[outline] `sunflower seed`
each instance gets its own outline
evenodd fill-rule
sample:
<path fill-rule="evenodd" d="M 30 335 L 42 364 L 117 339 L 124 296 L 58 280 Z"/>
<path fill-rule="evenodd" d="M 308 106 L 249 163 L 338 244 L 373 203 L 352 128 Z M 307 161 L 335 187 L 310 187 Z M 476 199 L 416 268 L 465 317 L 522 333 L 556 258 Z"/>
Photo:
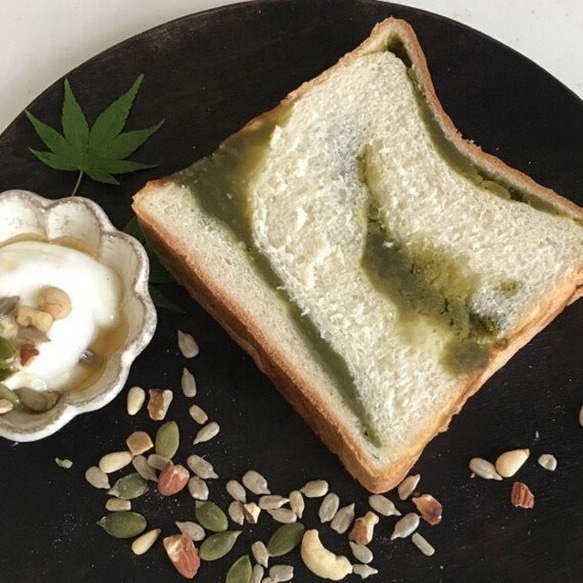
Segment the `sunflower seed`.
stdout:
<path fill-rule="evenodd" d="M 319 518 L 322 523 L 330 522 L 334 517 L 338 511 L 340 500 L 338 496 L 334 493 L 328 493 L 324 498 L 320 506 L 319 511 Z"/>
<path fill-rule="evenodd" d="M 554 455 L 550 454 L 542 454 L 538 459 L 539 465 L 545 469 L 551 471 L 555 471 L 558 464 L 557 460 Z"/>
<path fill-rule="evenodd" d="M 305 484 L 300 490 L 305 497 L 312 498 L 322 497 L 327 494 L 329 487 L 328 483 L 324 480 L 314 480 Z"/>
<path fill-rule="evenodd" d="M 244 555 L 234 562 L 227 573 L 225 583 L 248 583 L 252 575 L 252 568 L 250 560 L 248 556 Z"/>
<path fill-rule="evenodd" d="M 7 399 L 0 399 L 0 414 L 5 414 L 13 410 L 14 408 L 14 404 L 10 401 Z"/>
<path fill-rule="evenodd" d="M 96 488 L 101 489 L 107 489 L 111 488 L 108 476 L 97 466 L 91 466 L 85 473 L 85 478 L 89 484 Z"/>
<path fill-rule="evenodd" d="M 214 438 L 220 431 L 220 427 L 218 423 L 214 422 L 210 422 L 200 429 L 195 438 L 193 444 L 205 442 L 210 440 Z"/>
<path fill-rule="evenodd" d="M 197 388 L 195 379 L 193 375 L 187 368 L 183 368 L 181 379 L 181 387 L 184 395 L 189 398 L 195 397 L 197 393 Z"/>
<path fill-rule="evenodd" d="M 299 523 L 285 524 L 277 529 L 272 535 L 267 543 L 266 550 L 269 556 L 278 557 L 285 555 L 289 553 L 300 544 L 305 530 L 304 524 Z M 258 560 L 263 566 L 267 567 L 267 558 L 264 563 Z"/>
<path fill-rule="evenodd" d="M 305 508 L 305 504 L 304 499 L 302 493 L 298 490 L 294 490 L 289 494 L 290 504 L 291 509 L 295 512 L 297 516 L 301 519 Z"/>
<path fill-rule="evenodd" d="M 148 551 L 151 548 L 158 538 L 161 532 L 161 529 L 153 529 L 143 534 L 137 538 L 132 542 L 131 547 L 132 552 L 136 555 L 142 555 Z"/>
<path fill-rule="evenodd" d="M 245 521 L 245 515 L 242 501 L 235 500 L 230 503 L 228 510 L 228 513 L 231 520 L 237 524 L 242 525 Z"/>
<path fill-rule="evenodd" d="M 128 499 L 123 499 L 115 497 L 107 499 L 105 506 L 106 510 L 113 512 L 120 512 L 127 511 L 131 510 L 131 501 Z"/>
<path fill-rule="evenodd" d="M 394 503 L 386 497 L 378 494 L 374 494 L 369 497 L 369 503 L 370 507 L 378 513 L 384 516 L 402 516 L 401 512 L 396 508 Z"/>
<path fill-rule="evenodd" d="M 231 551 L 237 539 L 241 533 L 241 531 L 224 531 L 209 536 L 202 544 L 199 549 L 199 555 L 202 560 L 209 561 L 214 561 L 224 557 Z"/>
<path fill-rule="evenodd" d="M 204 480 L 197 476 L 189 478 L 188 485 L 188 489 L 190 494 L 195 500 L 206 501 L 209 496 L 209 490 L 208 486 Z"/>
<path fill-rule="evenodd" d="M 73 462 L 69 459 L 65 459 L 55 458 L 55 463 L 60 467 L 65 469 L 69 469 L 73 466 Z"/>
<path fill-rule="evenodd" d="M 231 497 L 236 501 L 243 503 L 247 502 L 246 501 L 246 491 L 244 487 L 236 480 L 231 479 L 227 482 L 226 486 L 226 490 Z"/>
<path fill-rule="evenodd" d="M 394 540 L 398 538 L 405 538 L 412 534 L 419 526 L 420 518 L 418 514 L 414 513 L 408 513 L 399 520 L 395 525 L 393 532 L 391 536 L 391 540 Z"/>
<path fill-rule="evenodd" d="M 428 556 L 432 556 L 435 552 L 434 547 L 419 533 L 415 532 L 412 536 L 411 540 L 424 555 Z"/>
<path fill-rule="evenodd" d="M 138 455 L 132 459 L 132 464 L 135 470 L 146 480 L 157 482 L 158 478 L 155 469 L 149 465 L 146 457 L 142 455 Z"/>
<path fill-rule="evenodd" d="M 189 407 L 189 413 L 191 417 L 194 421 L 200 425 L 204 425 L 208 420 L 208 416 L 206 412 L 199 406 L 194 404 Z"/>
<path fill-rule="evenodd" d="M 136 431 L 130 434 L 126 440 L 126 443 L 130 452 L 135 456 L 140 455 L 144 453 L 153 447 L 153 443 L 151 438 L 146 432 L 142 431 Z"/>
<path fill-rule="evenodd" d="M 264 575 L 264 568 L 263 566 L 259 564 L 255 564 L 253 567 L 251 579 L 249 583 L 261 583 Z"/>
<path fill-rule="evenodd" d="M 199 477 L 204 480 L 211 479 L 215 479 L 219 477 L 214 470 L 212 464 L 205 459 L 195 454 L 191 454 L 187 459 L 187 464 L 191 471 Z"/>
<path fill-rule="evenodd" d="M 297 516 L 291 509 L 285 508 L 277 508 L 272 510 L 267 510 L 271 517 L 278 522 L 286 524 L 296 522 Z"/>
<path fill-rule="evenodd" d="M 250 524 L 257 524 L 258 520 L 261 510 L 258 505 L 254 502 L 243 503 L 243 509 L 246 521 Z"/>
<path fill-rule="evenodd" d="M 226 515 L 218 505 L 209 501 L 197 501 L 195 505 L 195 512 L 196 518 L 202 527 L 213 532 L 221 532 L 227 530 L 228 526 L 228 520 Z"/>
<path fill-rule="evenodd" d="M 274 510 L 280 508 L 289 502 L 289 498 L 285 498 L 278 495 L 271 495 L 264 495 L 260 497 L 258 503 L 259 507 L 263 510 Z"/>
<path fill-rule="evenodd" d="M 116 497 L 129 500 L 134 499 L 144 494 L 148 489 L 147 483 L 141 475 L 136 472 L 118 479 L 108 493 L 109 494 Z"/>
<path fill-rule="evenodd" d="M 358 564 L 353 566 L 353 572 L 355 575 L 359 575 L 362 579 L 366 579 L 370 576 L 378 574 L 378 570 L 365 564 Z"/>
<path fill-rule="evenodd" d="M 244 475 L 242 479 L 243 484 L 248 490 L 257 495 L 269 494 L 271 493 L 268 487 L 267 480 L 258 472 L 254 470 L 248 470 Z"/>
<path fill-rule="evenodd" d="M 99 469 L 103 472 L 107 474 L 114 472 L 123 468 L 130 464 L 133 458 L 132 454 L 128 451 L 117 451 L 104 455 L 99 462 Z"/>
<path fill-rule="evenodd" d="M 470 460 L 469 465 L 470 470 L 476 475 L 484 479 L 502 480 L 502 476 L 500 476 L 496 470 L 494 465 L 490 462 L 482 458 L 475 457 Z"/>
<path fill-rule="evenodd" d="M 168 389 L 149 389 L 149 398 L 147 408 L 149 416 L 152 420 L 159 421 L 164 420 L 174 395 L 172 391 Z"/>
<path fill-rule="evenodd" d="M 406 500 L 415 490 L 419 482 L 420 478 L 420 473 L 415 475 L 411 475 L 404 479 L 398 486 L 398 493 L 400 500 Z"/>
<path fill-rule="evenodd" d="M 180 434 L 178 426 L 175 421 L 169 421 L 160 426 L 156 433 L 155 440 L 155 453 L 168 459 L 172 459 L 178 450 L 180 439 Z"/>
<path fill-rule="evenodd" d="M 354 519 L 355 513 L 355 504 L 353 503 L 338 510 L 331 523 L 331 528 L 335 531 L 340 534 L 344 534 L 348 529 L 352 523 Z"/>
<path fill-rule="evenodd" d="M 368 547 L 364 545 L 358 544 L 352 541 L 349 541 L 350 546 L 353 554 L 356 559 L 362 563 L 368 564 L 372 561 L 374 557 L 372 551 Z"/>
<path fill-rule="evenodd" d="M 184 522 L 175 522 L 176 525 L 180 532 L 189 536 L 193 541 L 198 542 L 204 540 L 205 536 L 205 532 L 202 526 L 194 522 L 190 521 L 186 521 Z"/>
<path fill-rule="evenodd" d="M 15 390 L 15 392 L 22 403 L 24 405 L 32 411 L 40 413 L 45 412 L 53 408 L 57 403 L 60 397 L 60 393 L 53 391 L 38 391 L 25 387 Z"/>
<path fill-rule="evenodd" d="M 255 541 L 251 546 L 251 551 L 256 562 L 263 567 L 267 568 L 270 553 L 268 551 L 265 545 L 262 541 Z"/>
<path fill-rule="evenodd" d="M 582 405 L 579 411 L 579 423 L 583 428 L 583 405 Z"/>
<path fill-rule="evenodd" d="M 146 519 L 139 513 L 131 512 L 117 512 L 109 514 L 103 517 L 97 522 L 107 533 L 116 538 L 132 538 L 138 535 L 144 531 L 146 527 Z"/>
<path fill-rule="evenodd" d="M 273 565 L 269 570 L 269 577 L 277 582 L 284 582 L 291 581 L 294 576 L 294 570 L 293 566 L 289 565 Z"/>
<path fill-rule="evenodd" d="M 146 395 L 144 389 L 138 386 L 133 386 L 128 390 L 127 397 L 126 408 L 127 406 L 127 413 L 131 416 L 136 415 L 140 410 L 144 404 Z"/>
<path fill-rule="evenodd" d="M 165 457 L 158 454 L 150 454 L 147 459 L 147 463 L 154 469 L 158 471 L 162 471 L 168 464 L 171 460 Z"/>
<path fill-rule="evenodd" d="M 178 346 L 180 351 L 184 357 L 189 359 L 194 357 L 198 355 L 200 351 L 199 347 L 196 341 L 192 335 L 184 332 L 182 330 L 178 330 L 177 334 L 177 338 Z"/>

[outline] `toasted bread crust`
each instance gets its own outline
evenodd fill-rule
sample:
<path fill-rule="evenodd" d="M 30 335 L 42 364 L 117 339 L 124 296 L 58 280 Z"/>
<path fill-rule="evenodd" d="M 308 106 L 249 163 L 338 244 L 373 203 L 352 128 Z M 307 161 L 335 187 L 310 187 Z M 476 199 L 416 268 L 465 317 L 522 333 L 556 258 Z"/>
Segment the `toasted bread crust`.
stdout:
<path fill-rule="evenodd" d="M 171 231 L 149 214 L 143 202 L 153 192 L 165 186 L 165 180 L 151 182 L 135 196 L 133 206 L 145 235 L 170 271 L 191 294 L 254 359 L 260 369 L 268 376 L 283 395 L 329 448 L 338 455 L 349 472 L 370 492 L 382 492 L 392 489 L 404 478 L 429 441 L 438 433 L 446 430 L 454 414 L 459 412 L 467 400 L 500 368 L 568 305 L 583 294 L 583 262 L 575 274 L 565 279 L 533 309 L 526 320 L 520 323 L 510 335 L 506 346 L 497 349 L 486 367 L 461 380 L 448 403 L 436 415 L 433 423 L 408 449 L 397 461 L 389 464 L 377 463 L 364 449 L 351 428 L 344 423 L 318 392 L 286 356 L 285 347 L 272 346 L 261 327 L 249 321 L 240 307 L 232 303 L 225 293 L 182 247 Z M 420 88 L 436 120 L 451 143 L 479 169 L 520 191 L 531 193 L 556 206 L 577 220 L 583 220 L 583 210 L 551 190 L 540 185 L 526 175 L 509 167 L 497 158 L 486 153 L 473 143 L 463 139 L 441 106 L 434 89 L 423 52 L 411 27 L 403 21 L 390 18 L 377 25 L 367 40 L 318 77 L 302 85 L 283 100 L 282 105 L 287 106 L 325 80 L 335 71 L 362 55 L 400 45 L 406 51 Z M 277 110 L 279 106 L 249 122 L 240 132 L 251 131 Z"/>

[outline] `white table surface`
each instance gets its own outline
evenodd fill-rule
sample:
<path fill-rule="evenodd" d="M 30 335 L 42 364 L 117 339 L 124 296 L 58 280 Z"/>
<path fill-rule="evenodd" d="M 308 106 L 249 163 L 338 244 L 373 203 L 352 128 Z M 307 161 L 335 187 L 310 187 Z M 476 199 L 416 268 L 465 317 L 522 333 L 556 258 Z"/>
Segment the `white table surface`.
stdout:
<path fill-rule="evenodd" d="M 231 3 L 227 0 L 0 0 L 0 132 L 42 91 L 73 68 L 111 46 L 138 33 L 181 16 Z M 535 61 L 583 98 L 583 0 L 409 0 L 403 3 L 458 20 L 499 40 Z"/>

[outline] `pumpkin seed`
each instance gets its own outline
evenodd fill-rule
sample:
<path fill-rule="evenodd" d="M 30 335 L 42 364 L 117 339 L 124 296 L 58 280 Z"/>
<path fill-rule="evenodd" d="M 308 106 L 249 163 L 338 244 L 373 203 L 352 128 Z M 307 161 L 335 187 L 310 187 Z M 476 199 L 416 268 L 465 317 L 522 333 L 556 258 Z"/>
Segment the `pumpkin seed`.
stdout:
<path fill-rule="evenodd" d="M 158 478 L 155 469 L 149 465 L 146 457 L 142 455 L 138 455 L 132 459 L 132 464 L 136 471 L 146 480 L 157 482 Z"/>
<path fill-rule="evenodd" d="M 265 571 L 263 566 L 259 564 L 255 564 L 253 567 L 252 572 L 252 576 L 250 582 L 251 583 L 262 583 L 263 578 L 264 574 Z"/>
<path fill-rule="evenodd" d="M 10 402 L 14 406 L 18 406 L 21 402 L 20 398 L 14 391 L 10 389 L 6 386 L 0 382 L 0 399 L 6 400 Z"/>
<path fill-rule="evenodd" d="M 234 500 L 242 503 L 246 503 L 246 491 L 244 487 L 236 480 L 229 480 L 226 485 L 226 490 Z"/>
<path fill-rule="evenodd" d="M 328 493 L 324 498 L 320 506 L 319 511 L 319 518 L 322 523 L 330 522 L 334 517 L 338 511 L 340 500 L 338 496 L 334 493 Z"/>
<path fill-rule="evenodd" d="M 158 471 L 162 471 L 168 464 L 171 460 L 163 456 L 156 454 L 150 454 L 147 459 L 147 463 L 154 469 Z"/>
<path fill-rule="evenodd" d="M 296 522 L 297 516 L 291 509 L 285 508 L 278 508 L 271 510 L 267 510 L 271 517 L 278 522 L 286 524 L 292 523 Z"/>
<path fill-rule="evenodd" d="M 306 497 L 311 498 L 324 497 L 328 492 L 329 486 L 327 481 L 323 480 L 314 480 L 305 484 L 300 490 Z"/>
<path fill-rule="evenodd" d="M 394 503 L 386 497 L 378 494 L 374 494 L 369 497 L 369 504 L 371 508 L 380 514 L 384 516 L 402 516 L 401 512 L 396 508 Z"/>
<path fill-rule="evenodd" d="M 262 541 L 255 541 L 251 546 L 251 550 L 254 558 L 257 563 L 267 569 L 269 557 L 269 553 L 265 545 Z M 296 524 L 294 527 L 301 526 Z M 301 534 L 300 537 L 301 540 Z"/>
<path fill-rule="evenodd" d="M 353 503 L 342 508 L 338 511 L 334 517 L 331 522 L 331 528 L 335 531 L 340 534 L 344 534 L 348 529 L 352 523 L 354 519 L 355 513 L 355 504 Z"/>
<path fill-rule="evenodd" d="M 85 478 L 89 484 L 96 488 L 101 489 L 107 489 L 111 488 L 108 476 L 96 466 L 91 466 L 85 473 Z"/>
<path fill-rule="evenodd" d="M 198 355 L 200 351 L 199 347 L 196 341 L 192 335 L 184 332 L 181 330 L 177 330 L 177 340 L 180 351 L 184 357 L 189 359 L 194 357 Z"/>
<path fill-rule="evenodd" d="M 228 527 L 228 521 L 227 517 L 221 508 L 213 502 L 207 501 L 197 501 L 195 505 L 195 515 L 197 520 L 204 528 L 213 532 L 219 532 L 226 531 Z"/>
<path fill-rule="evenodd" d="M 129 451 L 118 451 L 103 455 L 99 462 L 99 469 L 106 474 L 112 473 L 125 467 L 131 463 L 133 456 Z"/>
<path fill-rule="evenodd" d="M 195 397 L 197 393 L 197 388 L 195 379 L 193 375 L 187 368 L 183 368 L 181 380 L 181 387 L 184 395 L 189 398 Z"/>
<path fill-rule="evenodd" d="M 188 489 L 190 494 L 195 500 L 206 501 L 209 495 L 209 489 L 205 481 L 198 476 L 194 476 L 189 479 L 188 484 Z"/>
<path fill-rule="evenodd" d="M 267 480 L 258 472 L 254 470 L 248 470 L 244 475 L 242 479 L 243 484 L 248 490 L 257 495 L 264 495 L 271 493 L 268 487 Z"/>
<path fill-rule="evenodd" d="M 289 498 L 285 498 L 281 496 L 277 495 L 264 495 L 259 498 L 258 504 L 261 509 L 266 510 L 274 510 L 280 508 L 289 502 Z"/>
<path fill-rule="evenodd" d="M 414 513 L 408 513 L 399 520 L 395 525 L 393 532 L 391 536 L 391 540 L 394 540 L 398 538 L 405 538 L 412 534 L 419 526 L 420 519 L 418 514 Z"/>
<path fill-rule="evenodd" d="M 355 575 L 359 575 L 362 579 L 366 579 L 370 576 L 378 574 L 378 570 L 365 564 L 358 564 L 353 566 L 353 572 Z"/>
<path fill-rule="evenodd" d="M 138 386 L 133 386 L 128 390 L 126 403 L 127 413 L 131 416 L 135 415 L 139 412 L 143 405 L 145 401 L 146 395 L 144 389 Z"/>
<path fill-rule="evenodd" d="M 208 416 L 206 412 L 199 406 L 194 404 L 189 407 L 189 413 L 191 417 L 194 421 L 200 425 L 205 424 L 208 420 Z"/>
<path fill-rule="evenodd" d="M 132 542 L 131 549 L 133 553 L 137 555 L 141 555 L 147 552 L 151 548 L 158 538 L 161 532 L 161 529 L 153 529 L 143 534 L 137 538 Z"/>
<path fill-rule="evenodd" d="M 214 422 L 210 422 L 201 428 L 198 432 L 193 442 L 193 445 L 211 440 L 219 433 L 220 427 L 218 423 Z"/>
<path fill-rule="evenodd" d="M 16 354 L 16 350 L 10 341 L 3 337 L 0 337 L 0 360 L 4 361 L 8 361 L 13 359 Z"/>
<path fill-rule="evenodd" d="M 195 454 L 193 454 L 187 458 L 187 463 L 188 467 L 192 470 L 192 472 L 202 479 L 215 479 L 219 477 L 214 470 L 212 464 L 205 459 Z"/>
<path fill-rule="evenodd" d="M 198 524 L 194 522 L 190 521 L 184 522 L 174 522 L 181 533 L 186 534 L 191 537 L 193 541 L 197 542 L 202 541 L 205 537 L 205 532 L 203 528 Z"/>
<path fill-rule="evenodd" d="M 220 559 L 227 555 L 232 549 L 237 539 L 241 533 L 241 531 L 223 531 L 209 536 L 202 544 L 199 549 L 199 555 L 202 560 L 208 561 L 212 561 Z"/>
<path fill-rule="evenodd" d="M 245 515 L 242 501 L 235 500 L 230 503 L 228 511 L 229 516 L 233 522 L 242 526 L 245 520 Z"/>
<path fill-rule="evenodd" d="M 266 549 L 269 555 L 275 557 L 282 556 L 292 551 L 301 542 L 305 529 L 304 525 L 300 523 L 293 523 L 289 524 L 285 524 L 277 529 L 270 538 L 267 544 Z M 267 561 L 263 566 L 267 567 Z M 259 563 L 260 561 L 256 558 Z"/>
<path fill-rule="evenodd" d="M 353 554 L 356 559 L 362 563 L 368 564 L 372 561 L 374 557 L 372 551 L 368 547 L 364 545 L 358 544 L 352 541 L 349 541 L 350 546 Z"/>
<path fill-rule="evenodd" d="M 409 475 L 399 484 L 397 489 L 400 500 L 404 501 L 413 493 L 418 484 L 420 480 L 420 473 L 415 475 Z"/>
<path fill-rule="evenodd" d="M 423 554 L 427 556 L 432 556 L 435 552 L 434 548 L 423 536 L 416 532 L 412 536 L 412 541 Z"/>
<path fill-rule="evenodd" d="M 0 299 L 0 317 L 8 315 L 17 305 L 20 300 L 20 296 L 5 296 Z"/>
<path fill-rule="evenodd" d="M 132 538 L 138 535 L 144 531 L 146 527 L 146 520 L 142 515 L 135 512 L 114 512 L 103 517 L 96 523 L 100 526 L 110 535 L 116 538 Z"/>
<path fill-rule="evenodd" d="M 134 499 L 144 494 L 148 489 L 147 482 L 140 474 L 136 472 L 123 477 L 117 480 L 112 488 L 108 492 L 110 495 L 129 500 Z"/>
<path fill-rule="evenodd" d="M 38 413 L 45 412 L 53 408 L 57 403 L 60 397 L 60 393 L 53 391 L 38 391 L 23 386 L 15 391 L 20 399 L 21 403 L 31 410 Z"/>
<path fill-rule="evenodd" d="M 227 573 L 225 583 L 249 583 L 252 575 L 252 569 L 251 562 L 248 555 L 244 555 L 235 561 Z"/>
<path fill-rule="evenodd" d="M 123 512 L 131 510 L 131 501 L 127 499 L 123 499 L 114 497 L 110 498 L 106 501 L 105 507 L 107 511 L 114 512 Z"/>
<path fill-rule="evenodd" d="M 301 519 L 305 508 L 305 504 L 304 499 L 302 493 L 298 490 L 294 490 L 289 494 L 290 504 L 291 509 L 295 512 L 297 516 Z"/>
<path fill-rule="evenodd" d="M 277 582 L 286 582 L 292 580 L 294 575 L 294 571 L 293 566 L 289 565 L 273 565 L 269 570 L 269 577 Z"/>
<path fill-rule="evenodd" d="M 176 453 L 178 449 L 180 441 L 180 437 L 178 425 L 175 421 L 170 421 L 163 424 L 156 433 L 155 440 L 155 454 L 171 459 Z"/>

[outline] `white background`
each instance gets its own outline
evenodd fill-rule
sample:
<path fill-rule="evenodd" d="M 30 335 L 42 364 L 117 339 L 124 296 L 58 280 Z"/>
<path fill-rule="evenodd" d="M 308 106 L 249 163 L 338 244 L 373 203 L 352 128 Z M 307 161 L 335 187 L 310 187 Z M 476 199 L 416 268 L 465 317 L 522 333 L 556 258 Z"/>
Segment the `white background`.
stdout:
<path fill-rule="evenodd" d="M 138 33 L 181 16 L 231 3 L 227 0 L 0 0 L 0 132 L 42 91 L 73 68 L 111 46 Z M 462 22 L 499 40 L 535 61 L 583 98 L 583 0 L 408 0 L 405 4 L 440 14 Z"/>

